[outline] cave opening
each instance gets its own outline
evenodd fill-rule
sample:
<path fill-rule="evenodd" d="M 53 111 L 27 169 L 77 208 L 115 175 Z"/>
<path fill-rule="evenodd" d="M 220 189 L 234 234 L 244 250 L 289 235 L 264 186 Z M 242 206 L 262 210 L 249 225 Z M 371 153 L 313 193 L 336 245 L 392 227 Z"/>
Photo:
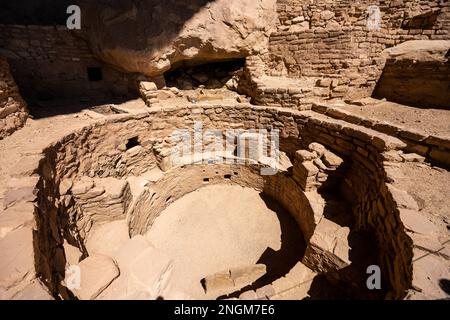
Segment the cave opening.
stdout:
<path fill-rule="evenodd" d="M 238 76 L 240 71 L 242 71 L 245 65 L 245 58 L 240 58 L 238 59 L 226 60 L 193 65 L 188 64 L 184 62 L 174 66 L 173 68 L 164 74 L 165 82 L 168 87 L 174 87 L 185 90 L 190 90 L 199 88 L 216 89 L 223 88 L 229 81 Z"/>

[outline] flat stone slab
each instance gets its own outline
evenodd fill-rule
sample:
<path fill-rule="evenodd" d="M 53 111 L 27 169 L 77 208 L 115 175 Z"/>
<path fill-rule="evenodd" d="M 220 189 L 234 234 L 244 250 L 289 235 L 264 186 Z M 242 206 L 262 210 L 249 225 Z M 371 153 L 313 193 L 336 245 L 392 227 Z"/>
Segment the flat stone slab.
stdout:
<path fill-rule="evenodd" d="M 95 226 L 93 230 L 89 234 L 85 244 L 85 246 L 89 254 L 102 254 L 112 256 L 115 251 L 119 248 L 123 246 L 126 242 L 130 240 L 128 232 L 128 226 L 125 220 L 118 220 L 112 222 L 106 223 L 99 226 Z"/>
<path fill-rule="evenodd" d="M 139 235 L 132 238 L 119 249 L 114 255 L 121 271 L 120 277 L 98 297 L 102 300 L 127 300 L 131 299 L 136 300 L 143 300 L 156 299 L 159 297 L 166 299 L 183 299 L 188 296 L 179 291 L 174 286 L 169 284 L 172 268 L 172 262 L 169 256 L 152 246 L 144 237 Z"/>
<path fill-rule="evenodd" d="M 22 290 L 15 295 L 12 299 L 15 300 L 54 300 L 54 299 L 50 294 L 47 289 L 40 281 L 36 279 L 30 284 Z"/>
<path fill-rule="evenodd" d="M 91 255 L 79 263 L 80 273 L 80 288 L 72 290 L 78 298 L 82 300 L 90 300 L 94 299 L 104 290 L 119 276 L 120 272 L 115 262 L 109 257 L 101 255 Z"/>
<path fill-rule="evenodd" d="M 32 225 L 34 221 L 34 207 L 33 203 L 27 202 L 21 202 L 7 209 L 2 213 L 0 215 L 0 238 L 4 238 L 8 234 L 14 230 L 26 225 Z"/>
<path fill-rule="evenodd" d="M 12 286 L 17 284 L 21 281 L 28 275 L 35 275 L 34 265 L 33 231 L 31 227 L 23 227 L 12 232 L 2 239 L 0 241 L 0 251 L 1 255 L 0 264 L 0 286 L 7 289 Z"/>

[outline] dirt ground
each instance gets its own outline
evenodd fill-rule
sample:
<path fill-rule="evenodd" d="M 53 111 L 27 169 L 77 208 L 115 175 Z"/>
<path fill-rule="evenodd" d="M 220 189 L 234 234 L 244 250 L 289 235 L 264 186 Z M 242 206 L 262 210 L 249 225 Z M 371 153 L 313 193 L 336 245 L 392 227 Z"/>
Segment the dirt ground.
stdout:
<path fill-rule="evenodd" d="M 408 128 L 418 130 L 430 135 L 436 135 L 450 137 L 450 110 L 434 109 L 424 109 L 407 106 L 391 102 L 382 102 L 378 104 L 371 104 L 363 106 L 349 105 L 339 105 L 339 108 L 350 112 L 357 115 L 376 120 L 383 121 Z"/>
<path fill-rule="evenodd" d="M 406 191 L 415 199 L 418 204 L 421 211 L 428 213 L 437 218 L 444 221 L 450 226 L 450 172 L 444 169 L 417 163 L 406 162 L 400 163 L 397 166 L 388 170 L 395 170 L 395 183 L 396 187 Z"/>

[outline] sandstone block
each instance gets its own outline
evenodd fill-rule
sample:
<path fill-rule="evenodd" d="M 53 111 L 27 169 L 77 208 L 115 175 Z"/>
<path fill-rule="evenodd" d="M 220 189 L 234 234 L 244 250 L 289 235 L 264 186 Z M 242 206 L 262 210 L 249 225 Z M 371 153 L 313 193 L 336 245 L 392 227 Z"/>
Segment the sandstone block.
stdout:
<path fill-rule="evenodd" d="M 89 254 L 101 254 L 105 255 L 112 256 L 116 250 L 124 245 L 130 238 L 128 232 L 128 226 L 125 220 L 118 220 L 116 221 L 109 222 L 98 226 L 94 226 L 94 229 L 90 231 L 87 239 L 85 245 L 87 250 Z"/>
<path fill-rule="evenodd" d="M 300 150 L 296 151 L 295 157 L 299 162 L 303 162 L 313 160 L 317 157 L 317 155 L 316 153 L 305 150 Z"/>
<path fill-rule="evenodd" d="M 14 296 L 13 300 L 54 300 L 52 296 L 50 294 L 47 289 L 39 280 L 35 279 L 28 285 Z"/>
<path fill-rule="evenodd" d="M 311 143 L 308 147 L 310 151 L 313 151 L 317 153 L 319 157 L 322 157 L 326 150 L 326 148 L 322 145 L 318 143 L 314 142 L 315 143 Z"/>
<path fill-rule="evenodd" d="M 225 294 L 233 291 L 234 287 L 234 283 L 229 270 L 221 272 L 211 275 L 204 278 L 204 287 L 206 293 Z"/>
<path fill-rule="evenodd" d="M 17 189 L 6 192 L 3 201 L 4 210 L 5 209 L 11 206 L 15 203 L 23 201 L 26 202 L 31 202 L 35 200 L 36 199 L 36 195 L 37 189 L 34 187 L 25 187 Z"/>
<path fill-rule="evenodd" d="M 327 10 L 324 10 L 320 12 L 320 18 L 323 20 L 328 20 L 332 19 L 335 15 L 335 13 L 331 11 Z"/>
<path fill-rule="evenodd" d="M 231 279 L 232 279 L 235 286 L 239 288 L 244 287 L 251 284 L 266 274 L 266 266 L 263 264 L 258 264 L 253 266 L 231 269 L 230 272 Z"/>
<path fill-rule="evenodd" d="M 80 288 L 73 290 L 77 297 L 82 300 L 90 300 L 94 299 L 104 290 L 119 276 L 120 272 L 115 262 L 109 257 L 101 255 L 93 255 L 88 257 L 79 263 L 80 271 Z"/>
<path fill-rule="evenodd" d="M 72 188 L 72 193 L 75 195 L 79 195 L 84 194 L 94 187 L 94 182 L 92 179 L 85 177 L 83 177 L 83 178 L 74 182 Z"/>
<path fill-rule="evenodd" d="M 423 162 L 425 161 L 425 157 L 419 155 L 415 153 L 409 153 L 407 154 L 402 154 L 401 157 L 405 162 Z"/>
<path fill-rule="evenodd" d="M 7 209 L 2 213 L 0 215 L 0 238 L 4 238 L 8 234 L 14 230 L 26 225 L 31 226 L 34 224 L 34 204 L 29 202 L 21 202 Z"/>
<path fill-rule="evenodd" d="M 75 247 L 76 246 L 70 245 L 65 239 L 63 246 L 66 260 L 66 264 L 70 266 L 73 265 L 78 265 L 82 256 L 82 253 L 79 248 Z"/>
<path fill-rule="evenodd" d="M 257 296 L 255 291 L 251 290 L 250 290 L 241 294 L 239 297 L 240 300 L 257 300 Z"/>
<path fill-rule="evenodd" d="M 0 250 L 1 254 L 0 265 L 0 287 L 8 288 L 13 285 L 17 285 L 20 281 L 24 280 L 28 276 L 33 276 L 35 272 L 34 265 L 33 231 L 31 227 L 22 227 L 10 233 L 0 240 Z"/>
<path fill-rule="evenodd" d="M 269 299 L 277 293 L 272 285 L 266 285 L 266 286 L 259 288 L 256 290 L 256 294 L 258 299 Z"/>
<path fill-rule="evenodd" d="M 417 233 L 424 235 L 431 235 L 438 232 L 438 228 L 430 221 L 423 215 L 418 211 L 414 210 L 406 209 L 401 208 L 403 209 L 399 209 L 400 213 L 400 218 L 405 227 L 410 230 Z"/>
<path fill-rule="evenodd" d="M 121 269 L 130 267 L 133 260 L 141 253 L 147 249 L 152 247 L 151 243 L 142 235 L 137 235 L 132 238 L 128 241 L 120 248 L 114 253 L 112 257 L 113 257 L 120 267 Z"/>
<path fill-rule="evenodd" d="M 139 84 L 139 89 L 146 93 L 149 91 L 157 91 L 158 89 L 155 83 L 154 82 L 146 81 L 141 81 Z"/>
<path fill-rule="evenodd" d="M 327 150 L 326 150 L 323 155 L 322 162 L 329 168 L 337 168 L 343 163 L 343 159 L 331 152 Z"/>

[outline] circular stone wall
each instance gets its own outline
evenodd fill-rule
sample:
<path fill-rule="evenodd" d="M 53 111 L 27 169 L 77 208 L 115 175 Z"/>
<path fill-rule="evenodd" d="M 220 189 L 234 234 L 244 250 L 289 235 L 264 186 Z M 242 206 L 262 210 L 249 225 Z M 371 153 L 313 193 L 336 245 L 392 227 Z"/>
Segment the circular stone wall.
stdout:
<path fill-rule="evenodd" d="M 190 293 L 173 288 L 169 275 L 172 265 L 153 245 L 145 244 L 142 235 L 149 232 L 160 214 L 206 184 L 213 185 L 237 185 L 259 191 L 280 205 L 296 221 L 300 235 L 304 237 L 307 249 L 301 258 L 303 267 L 297 266 L 279 275 L 279 279 L 288 278 L 291 284 L 295 284 L 294 274 L 300 269 L 304 277 L 310 276 L 310 294 L 321 278 L 350 287 L 362 286 L 362 275 L 353 277 L 366 264 L 357 261 L 349 254 L 351 247 L 349 239 L 357 232 L 370 232 L 377 241 L 372 249 L 382 270 L 389 297 L 402 297 L 411 282 L 411 243 L 399 219 L 395 191 L 388 183 L 383 166 L 385 152 L 404 147 L 399 140 L 337 120 L 310 114 L 241 104 L 233 106 L 206 106 L 169 108 L 151 111 L 147 114 L 114 116 L 109 119 L 76 132 L 47 148 L 39 169 L 40 175 L 37 216 L 37 232 L 35 246 L 37 271 L 52 293 L 67 299 L 74 296 L 84 298 L 119 297 L 123 275 L 137 273 L 147 259 L 160 262 L 154 279 L 144 279 L 154 284 L 152 297 L 172 298 Z M 174 145 L 170 138 L 175 129 L 184 129 L 193 132 L 195 122 L 201 122 L 204 129 L 257 129 L 280 130 L 280 148 L 286 164 L 275 175 L 261 176 L 260 169 L 268 165 L 243 159 L 244 163 L 203 164 L 193 163 L 174 166 L 167 160 Z M 217 288 L 217 279 L 223 279 L 223 271 L 232 278 L 225 280 L 240 284 L 232 294 L 253 294 L 282 298 L 287 290 L 277 278 L 268 283 L 257 283 L 263 273 L 257 264 L 249 269 L 222 270 L 220 274 L 206 275 L 202 285 L 206 288 Z M 80 292 L 68 289 L 65 280 L 65 270 L 74 248 L 80 253 L 81 266 L 86 269 L 90 263 L 106 265 L 105 270 L 111 270 L 100 291 Z M 119 253 L 112 253 L 111 263 L 89 252 L 89 238 L 105 224 L 125 221 L 124 237 L 131 241 L 126 251 L 130 256 L 135 249 L 139 259 Z M 251 274 L 246 281 L 240 282 L 232 274 Z M 134 287 L 136 293 L 143 291 Z"/>

